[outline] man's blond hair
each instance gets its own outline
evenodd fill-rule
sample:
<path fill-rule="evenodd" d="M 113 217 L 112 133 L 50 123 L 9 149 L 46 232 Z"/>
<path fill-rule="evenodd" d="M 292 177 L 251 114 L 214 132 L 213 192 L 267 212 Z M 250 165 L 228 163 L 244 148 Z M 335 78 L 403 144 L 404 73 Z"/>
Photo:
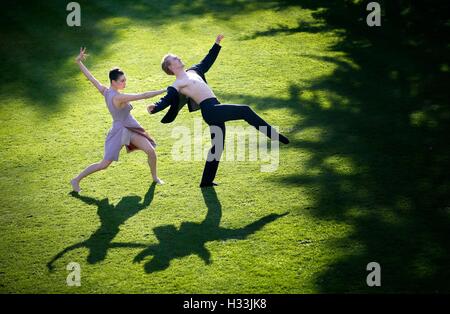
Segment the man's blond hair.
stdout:
<path fill-rule="evenodd" d="M 175 57 L 175 55 L 168 53 L 170 54 L 166 54 L 162 59 L 161 64 L 162 69 L 166 74 L 170 75 L 174 75 L 174 74 L 169 68 L 169 63 L 170 63 L 168 59 L 170 57 Z"/>

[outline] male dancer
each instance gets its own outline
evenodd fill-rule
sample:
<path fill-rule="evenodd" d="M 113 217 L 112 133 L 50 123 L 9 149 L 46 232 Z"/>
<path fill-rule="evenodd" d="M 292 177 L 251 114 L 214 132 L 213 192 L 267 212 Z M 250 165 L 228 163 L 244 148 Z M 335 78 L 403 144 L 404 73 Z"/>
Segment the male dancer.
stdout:
<path fill-rule="evenodd" d="M 208 71 L 216 59 L 221 48 L 220 43 L 224 36 L 218 35 L 214 44 L 207 55 L 201 62 L 186 70 L 182 61 L 177 55 L 169 54 L 164 56 L 161 64 L 163 71 L 169 75 L 176 75 L 176 80 L 167 90 L 167 95 L 154 104 L 149 105 L 147 109 L 149 113 L 154 114 L 164 109 L 170 105 L 170 109 L 160 122 L 165 123 L 170 123 L 175 119 L 179 111 L 187 102 L 190 112 L 200 109 L 204 120 L 210 127 L 212 146 L 209 151 L 201 182 L 200 187 L 214 186 L 218 184 L 213 181 L 217 171 L 225 140 L 225 122 L 232 120 L 244 120 L 265 134 L 270 138 L 288 144 L 289 140 L 284 136 L 278 132 L 260 117 L 249 107 L 245 105 L 233 105 L 220 103 L 211 89 L 207 84 L 204 74 Z"/>

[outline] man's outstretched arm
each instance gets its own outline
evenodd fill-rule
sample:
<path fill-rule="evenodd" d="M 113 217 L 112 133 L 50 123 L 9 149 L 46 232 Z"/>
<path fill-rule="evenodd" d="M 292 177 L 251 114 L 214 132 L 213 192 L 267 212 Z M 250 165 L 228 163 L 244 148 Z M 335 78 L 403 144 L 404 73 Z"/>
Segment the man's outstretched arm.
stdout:
<path fill-rule="evenodd" d="M 169 106 L 173 104 L 177 104 L 178 94 L 175 88 L 171 86 L 170 85 L 167 89 L 167 94 L 158 101 L 153 104 L 151 104 L 147 107 L 148 113 L 153 114 L 163 110 Z"/>
<path fill-rule="evenodd" d="M 221 34 L 219 35 L 218 35 L 215 42 L 213 46 L 203 60 L 199 63 L 190 68 L 189 70 L 193 70 L 198 71 L 202 73 L 206 73 L 208 71 L 215 61 L 219 53 L 221 48 L 220 44 L 221 40 L 225 37 Z"/>

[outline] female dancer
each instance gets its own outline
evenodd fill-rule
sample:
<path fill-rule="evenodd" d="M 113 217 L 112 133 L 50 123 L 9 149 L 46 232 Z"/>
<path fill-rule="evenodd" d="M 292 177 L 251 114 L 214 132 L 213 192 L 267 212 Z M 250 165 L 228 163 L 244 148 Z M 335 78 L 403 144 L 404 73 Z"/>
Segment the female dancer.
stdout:
<path fill-rule="evenodd" d="M 83 178 L 97 171 L 106 169 L 113 161 L 117 161 L 122 148 L 125 144 L 128 153 L 137 149 L 143 150 L 148 156 L 148 162 L 154 182 L 161 184 L 165 183 L 157 176 L 156 156 L 155 149 L 156 144 L 152 137 L 146 132 L 130 113 L 131 109 L 133 108 L 129 102 L 137 100 L 146 99 L 159 95 L 167 90 L 151 91 L 140 94 L 123 94 L 119 92 L 126 87 L 126 78 L 123 72 L 117 68 L 112 69 L 109 73 L 110 85 L 109 89 L 103 85 L 93 76 L 82 62 L 87 57 L 86 48 L 81 48 L 76 61 L 83 73 L 105 98 L 107 107 L 113 118 L 113 124 L 107 135 L 104 148 L 104 157 L 102 161 L 91 165 L 86 168 L 76 177 L 71 180 L 73 191 L 77 192 L 81 191 L 79 184 Z"/>

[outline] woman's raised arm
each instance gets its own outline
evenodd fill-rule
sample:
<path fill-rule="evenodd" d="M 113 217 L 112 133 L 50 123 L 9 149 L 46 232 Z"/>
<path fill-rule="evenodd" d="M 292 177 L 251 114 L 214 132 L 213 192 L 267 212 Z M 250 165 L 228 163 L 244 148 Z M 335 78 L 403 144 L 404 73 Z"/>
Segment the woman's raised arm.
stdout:
<path fill-rule="evenodd" d="M 86 59 L 87 56 L 85 47 L 83 48 L 84 47 L 80 48 L 80 52 L 76 59 L 76 63 L 79 65 L 80 69 L 83 73 L 88 79 L 98 90 L 103 96 L 104 92 L 107 88 L 98 81 L 90 72 L 87 68 L 82 62 L 82 61 Z"/>

